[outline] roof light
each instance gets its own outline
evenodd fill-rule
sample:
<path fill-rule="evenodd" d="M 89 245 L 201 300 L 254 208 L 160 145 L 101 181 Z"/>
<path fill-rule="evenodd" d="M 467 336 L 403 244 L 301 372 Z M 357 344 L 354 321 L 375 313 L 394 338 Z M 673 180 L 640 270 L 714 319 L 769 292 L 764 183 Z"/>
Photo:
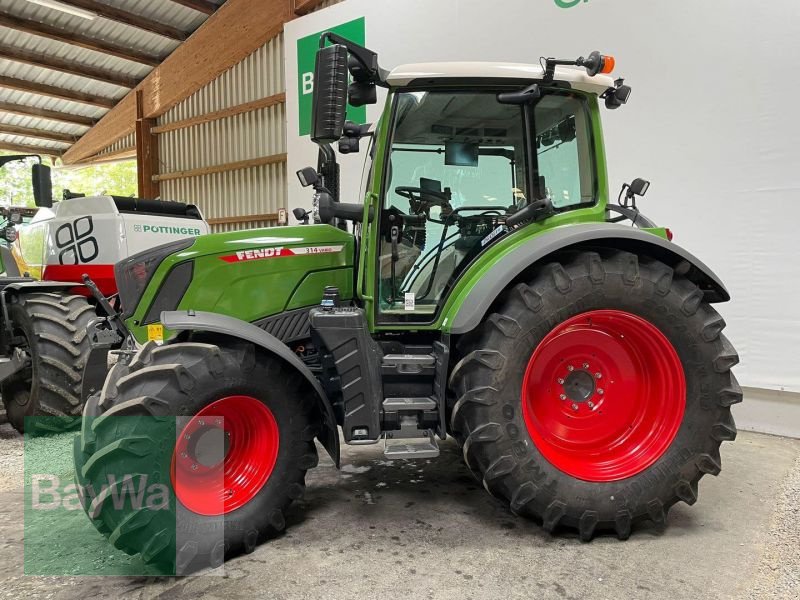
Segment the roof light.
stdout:
<path fill-rule="evenodd" d="M 26 0 L 30 3 L 35 4 L 89 20 L 95 20 L 98 16 L 96 13 L 76 7 L 64 4 L 55 0 Z"/>
<path fill-rule="evenodd" d="M 612 72 L 615 67 L 615 60 L 613 56 L 608 56 L 600 54 L 598 51 L 594 51 L 585 59 L 579 59 L 578 64 L 580 66 L 584 66 L 590 76 L 594 76 L 598 74 L 607 74 Z"/>

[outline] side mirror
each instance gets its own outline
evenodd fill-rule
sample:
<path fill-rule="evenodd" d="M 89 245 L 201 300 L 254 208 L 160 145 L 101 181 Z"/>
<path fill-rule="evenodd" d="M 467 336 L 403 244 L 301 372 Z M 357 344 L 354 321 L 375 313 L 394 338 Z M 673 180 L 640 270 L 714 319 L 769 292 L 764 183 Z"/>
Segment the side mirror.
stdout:
<path fill-rule="evenodd" d="M 38 207 L 49 208 L 53 207 L 51 169 L 47 166 L 42 164 L 34 164 L 32 167 L 32 182 L 35 205 Z"/>
<path fill-rule="evenodd" d="M 342 135 L 346 114 L 348 87 L 348 52 L 346 47 L 340 43 L 318 49 L 315 66 L 313 97 L 313 119 L 311 140 L 319 144 L 331 144 L 338 141 Z"/>

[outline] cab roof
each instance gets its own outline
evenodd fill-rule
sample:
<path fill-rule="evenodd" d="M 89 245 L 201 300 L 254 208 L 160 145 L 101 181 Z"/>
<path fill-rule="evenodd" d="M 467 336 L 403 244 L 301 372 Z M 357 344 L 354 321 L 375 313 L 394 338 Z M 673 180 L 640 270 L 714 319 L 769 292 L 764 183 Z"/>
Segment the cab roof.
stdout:
<path fill-rule="evenodd" d="M 543 78 L 545 70 L 538 64 L 489 62 L 438 62 L 434 63 L 421 63 L 402 65 L 392 69 L 386 80 L 391 87 L 403 87 L 416 80 L 452 78 L 467 79 L 521 79 L 533 82 Z M 568 83 L 572 88 L 599 95 L 614 86 L 614 78 L 604 75 L 589 76 L 584 69 L 568 67 L 556 67 L 554 81 Z"/>

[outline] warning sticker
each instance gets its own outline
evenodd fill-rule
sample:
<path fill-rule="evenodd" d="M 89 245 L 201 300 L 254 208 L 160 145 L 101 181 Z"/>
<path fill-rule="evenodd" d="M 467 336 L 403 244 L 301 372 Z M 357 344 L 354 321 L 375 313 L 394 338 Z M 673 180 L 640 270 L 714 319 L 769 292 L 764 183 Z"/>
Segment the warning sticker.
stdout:
<path fill-rule="evenodd" d="M 147 326 L 148 341 L 163 342 L 164 336 L 163 324 L 151 324 Z"/>
<path fill-rule="evenodd" d="M 287 248 L 278 246 L 237 251 L 236 253 L 219 257 L 222 261 L 232 263 L 292 256 L 297 256 L 313 254 L 320 254 L 337 253 L 343 251 L 344 245 L 331 245 L 329 246 L 314 246 Z"/>

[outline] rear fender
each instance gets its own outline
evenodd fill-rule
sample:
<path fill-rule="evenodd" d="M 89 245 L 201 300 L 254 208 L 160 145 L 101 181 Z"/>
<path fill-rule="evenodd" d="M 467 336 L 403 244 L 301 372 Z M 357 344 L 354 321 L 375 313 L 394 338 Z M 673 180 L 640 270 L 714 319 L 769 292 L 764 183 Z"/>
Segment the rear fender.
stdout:
<path fill-rule="evenodd" d="M 460 304 L 452 322 L 450 333 L 463 334 L 471 331 L 481 323 L 497 296 L 530 266 L 548 261 L 552 255 L 569 248 L 593 248 L 604 247 L 623 250 L 657 259 L 676 269 L 700 287 L 707 302 L 727 302 L 730 298 L 729 292 L 716 274 L 694 255 L 679 246 L 653 234 L 633 227 L 606 223 L 588 223 L 558 227 L 534 236 L 501 256 L 481 278 L 474 284 Z"/>
<path fill-rule="evenodd" d="M 307 366 L 280 340 L 257 326 L 242 320 L 220 314 L 198 311 L 166 311 L 161 313 L 160 321 L 166 329 L 173 331 L 203 331 L 222 334 L 251 342 L 286 362 L 303 376 L 316 392 L 318 404 L 322 417 L 323 431 L 317 436 L 338 468 L 340 461 L 339 437 L 333 408 L 325 392 L 317 379 Z"/>

